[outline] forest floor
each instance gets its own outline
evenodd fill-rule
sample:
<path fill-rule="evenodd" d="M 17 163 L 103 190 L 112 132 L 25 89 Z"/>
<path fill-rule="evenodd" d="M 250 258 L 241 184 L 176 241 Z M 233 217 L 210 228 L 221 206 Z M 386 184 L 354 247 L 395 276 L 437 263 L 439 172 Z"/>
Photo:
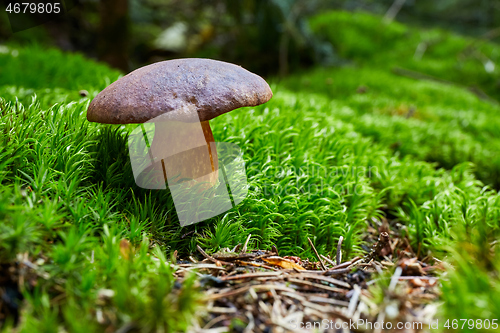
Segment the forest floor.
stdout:
<path fill-rule="evenodd" d="M 210 121 L 216 141 L 234 143 L 243 149 L 249 187 L 247 198 L 232 210 L 198 224 L 180 228 L 171 196 L 165 191 L 144 190 L 136 186 L 128 157 L 127 137 L 133 127 L 88 123 L 85 112 L 93 97 L 122 74 L 80 56 L 38 46 L 2 46 L 0 54 L 0 326 L 2 331 L 35 332 L 235 331 L 250 332 L 311 331 L 357 321 L 346 329 L 356 332 L 383 332 L 376 323 L 407 325 L 399 331 L 498 331 L 500 304 L 500 194 L 500 129 L 499 82 L 500 46 L 483 39 L 471 39 L 440 30 L 424 30 L 395 23 L 383 24 L 380 17 L 362 13 L 327 12 L 311 19 L 311 29 L 332 43 L 344 65 L 305 70 L 281 80 L 270 79 L 274 98 L 263 106 L 237 110 Z"/>

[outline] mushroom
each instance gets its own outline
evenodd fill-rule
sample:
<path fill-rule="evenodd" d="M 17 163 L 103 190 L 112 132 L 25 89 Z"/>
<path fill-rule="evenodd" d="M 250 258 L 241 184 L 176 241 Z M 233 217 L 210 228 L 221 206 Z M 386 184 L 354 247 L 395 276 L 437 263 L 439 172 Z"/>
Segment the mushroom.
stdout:
<path fill-rule="evenodd" d="M 100 92 L 90 103 L 87 113 L 87 119 L 92 122 L 112 124 L 121 124 L 155 122 L 155 133 L 148 152 L 157 160 L 153 168 L 163 171 L 155 173 L 163 175 L 163 186 L 167 179 L 194 179 L 201 182 L 208 182 L 210 186 L 215 185 L 218 178 L 218 158 L 213 135 L 208 121 L 218 116 L 241 107 L 256 106 L 266 102 L 272 97 L 272 91 L 264 79 L 236 65 L 216 60 L 191 58 L 165 61 L 152 64 L 138 69 L 119 79 Z"/>

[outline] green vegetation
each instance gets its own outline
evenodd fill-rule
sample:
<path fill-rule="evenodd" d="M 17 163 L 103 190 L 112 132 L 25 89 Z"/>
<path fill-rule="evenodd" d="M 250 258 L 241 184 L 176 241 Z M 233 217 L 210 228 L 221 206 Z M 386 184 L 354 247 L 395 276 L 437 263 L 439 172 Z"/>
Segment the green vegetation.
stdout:
<path fill-rule="evenodd" d="M 0 56 L 2 75 L 0 78 L 0 85 L 7 85 L 20 86 L 38 89 L 43 89 L 47 88 L 46 82 L 53 83 L 50 88 L 56 87 L 70 91 L 83 89 L 100 91 L 112 82 L 116 80 L 120 74 L 108 68 L 106 65 L 89 61 L 79 54 L 72 54 L 62 53 L 55 49 L 47 49 L 35 44 L 31 46 L 20 48 L 13 46 L 9 47 L 3 46 Z"/>
<path fill-rule="evenodd" d="M 437 162 L 439 166 L 448 169 L 461 162 L 470 161 L 476 165 L 476 175 L 485 183 L 500 187 L 500 139 L 497 132 L 500 127 L 500 108 L 496 102 L 484 101 L 465 91 L 465 87 L 479 88 L 499 99 L 499 81 L 500 69 L 494 66 L 491 74 L 485 70 L 485 59 L 491 59 L 492 63 L 500 64 L 500 45 L 459 37 L 444 31 L 411 29 L 398 23 L 383 24 L 379 17 L 361 13 L 334 12 L 321 15 L 312 20 L 311 27 L 332 42 L 341 56 L 352 60 L 349 65 L 339 70 L 318 70 L 286 80 L 285 86 L 290 89 L 319 93 L 337 101 L 343 101 L 353 111 L 336 113 L 341 119 L 353 124 L 356 130 L 391 148 L 397 154 L 414 156 L 421 160 Z M 393 68 L 403 68 L 448 81 L 448 85 L 433 81 L 408 78 L 393 73 Z M 424 53 L 417 59 L 414 54 L 421 43 L 427 45 Z"/>
<path fill-rule="evenodd" d="M 180 229 L 170 196 L 164 191 L 143 190 L 135 186 L 128 158 L 127 135 L 131 128 L 88 123 L 84 115 L 91 97 L 120 74 L 83 58 L 37 47 L 17 48 L 17 57 L 9 53 L 0 54 L 0 182 L 0 272 L 14 279 L 16 263 L 22 260 L 36 264 L 44 274 L 26 277 L 20 331 L 52 331 L 61 326 L 70 331 L 102 331 L 104 327 L 95 318 L 110 316 L 121 326 L 133 323 L 148 330 L 180 331 L 189 323 L 200 303 L 193 276 L 181 285 L 175 285 L 171 266 L 163 262 L 176 250 L 183 256 L 194 252 L 198 243 L 211 252 L 243 242 L 250 232 L 253 236 L 250 247 L 268 249 L 275 244 L 282 254 L 314 257 L 306 239 L 310 236 L 320 253 L 331 255 L 340 236 L 344 236 L 344 258 L 362 253 L 364 232 L 371 219 L 387 216 L 395 227 L 397 223 L 421 257 L 430 254 L 449 261 L 456 268 L 443 276 L 443 314 L 449 318 L 490 318 L 500 311 L 499 249 L 491 244 L 500 237 L 500 195 L 489 184 L 499 186 L 500 165 L 499 108 L 460 87 L 435 82 L 419 81 L 394 75 L 388 64 L 421 71 L 461 84 L 488 86 L 480 72 L 458 71 L 450 61 L 469 41 L 444 32 L 416 32 L 396 23 L 384 28 L 379 22 L 380 18 L 358 13 L 349 21 L 348 14 L 334 12 L 313 19 L 312 27 L 331 39 L 343 57 L 354 60 L 349 67 L 314 70 L 288 78 L 273 87 L 276 96 L 266 105 L 232 112 L 211 121 L 216 141 L 234 142 L 243 149 L 250 189 L 248 197 L 239 207 L 203 223 Z M 401 61 L 421 35 L 436 41 L 419 60 Z M 79 97 L 79 89 L 89 90 L 90 97 Z M 494 45 L 483 44 L 484 50 L 498 52 Z"/>
<path fill-rule="evenodd" d="M 358 65 L 366 65 L 380 69 L 389 70 L 399 67 L 424 73 L 431 76 L 467 87 L 476 87 L 482 89 L 491 96 L 500 98 L 498 76 L 500 69 L 493 64 L 500 63 L 500 47 L 496 44 L 480 39 L 475 39 L 458 36 L 449 31 L 437 29 L 416 29 L 394 22 L 388 24 L 383 22 L 380 17 L 362 12 L 328 12 L 315 17 L 310 21 L 311 29 L 324 38 L 332 43 L 339 55 Z"/>

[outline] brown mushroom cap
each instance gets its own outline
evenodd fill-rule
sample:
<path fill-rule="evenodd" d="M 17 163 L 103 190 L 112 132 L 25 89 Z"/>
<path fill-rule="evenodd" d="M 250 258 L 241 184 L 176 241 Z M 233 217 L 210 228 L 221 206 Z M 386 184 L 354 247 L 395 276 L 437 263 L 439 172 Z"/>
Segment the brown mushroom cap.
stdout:
<path fill-rule="evenodd" d="M 143 123 L 160 116 L 166 120 L 189 121 L 204 121 L 212 119 L 222 114 L 241 107 L 254 106 L 267 102 L 272 96 L 272 91 L 264 79 L 236 65 L 216 60 L 191 58 L 165 61 L 156 63 L 137 69 L 113 83 L 98 94 L 90 104 L 87 113 L 87 120 L 94 122 L 114 124 Z"/>

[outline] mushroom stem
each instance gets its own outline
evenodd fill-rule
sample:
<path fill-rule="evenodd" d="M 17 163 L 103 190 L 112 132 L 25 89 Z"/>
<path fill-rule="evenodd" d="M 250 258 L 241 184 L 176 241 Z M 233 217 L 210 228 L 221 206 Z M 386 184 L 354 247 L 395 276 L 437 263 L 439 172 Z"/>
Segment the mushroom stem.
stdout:
<path fill-rule="evenodd" d="M 156 122 L 154 138 L 150 148 L 151 153 L 157 160 L 161 159 L 164 175 L 169 184 L 176 183 L 182 180 L 189 180 L 193 179 L 199 182 L 208 182 L 212 186 L 217 184 L 218 176 L 218 159 L 213 134 L 208 121 L 188 123 L 173 121 L 166 122 Z"/>

